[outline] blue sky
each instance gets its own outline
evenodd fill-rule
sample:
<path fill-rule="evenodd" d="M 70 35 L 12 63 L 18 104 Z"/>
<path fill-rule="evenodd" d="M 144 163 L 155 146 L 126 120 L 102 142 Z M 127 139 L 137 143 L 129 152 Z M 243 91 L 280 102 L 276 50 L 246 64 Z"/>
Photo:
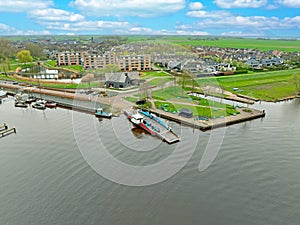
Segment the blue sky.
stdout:
<path fill-rule="evenodd" d="M 41 35 L 64 34 L 72 35 L 79 34 L 104 34 L 115 35 L 131 34 L 154 35 L 203 35 L 236 36 L 275 37 L 300 37 L 300 0 L 216 0 L 212 1 L 180 0 L 28 0 L 0 0 L 0 35 Z"/>

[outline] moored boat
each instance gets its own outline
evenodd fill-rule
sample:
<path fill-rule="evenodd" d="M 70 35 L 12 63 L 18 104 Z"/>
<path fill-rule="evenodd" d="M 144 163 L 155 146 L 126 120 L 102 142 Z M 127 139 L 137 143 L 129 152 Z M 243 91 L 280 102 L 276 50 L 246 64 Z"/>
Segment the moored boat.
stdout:
<path fill-rule="evenodd" d="M 45 104 L 46 107 L 51 108 L 55 108 L 57 106 L 56 102 L 52 101 L 46 101 Z"/>
<path fill-rule="evenodd" d="M 15 101 L 15 107 L 27 108 L 29 106 L 23 101 Z"/>
<path fill-rule="evenodd" d="M 36 97 L 32 96 L 29 96 L 28 99 L 25 100 L 25 104 L 26 103 L 30 104 L 36 101 Z"/>
<path fill-rule="evenodd" d="M 165 124 L 162 120 L 153 114 L 150 113 L 146 111 L 136 110 L 132 109 L 126 110 L 124 110 L 124 114 L 126 115 L 130 122 L 139 127 L 143 129 L 149 133 L 154 136 L 156 136 L 170 144 L 173 143 L 180 141 L 180 140 L 179 136 L 174 133 L 170 127 Z"/>
<path fill-rule="evenodd" d="M 7 92 L 6 91 L 0 90 L 0 98 L 4 98 L 7 97 Z"/>
<path fill-rule="evenodd" d="M 106 112 L 102 110 L 104 109 L 100 108 L 97 108 L 95 114 L 96 117 L 111 118 L 112 117 L 112 113 L 110 112 Z"/>
<path fill-rule="evenodd" d="M 46 108 L 45 104 L 42 103 L 37 101 L 38 102 L 34 102 L 32 105 L 33 108 L 40 109 L 42 110 Z"/>

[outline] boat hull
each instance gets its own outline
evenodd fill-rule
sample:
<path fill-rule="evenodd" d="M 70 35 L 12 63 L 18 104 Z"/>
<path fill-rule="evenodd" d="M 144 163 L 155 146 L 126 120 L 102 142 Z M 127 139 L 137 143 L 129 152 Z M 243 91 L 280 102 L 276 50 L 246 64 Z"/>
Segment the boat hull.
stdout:
<path fill-rule="evenodd" d="M 177 142 L 180 140 L 179 136 L 178 136 L 174 133 L 173 132 L 170 127 L 162 126 L 157 120 L 153 120 L 149 121 L 151 119 L 145 117 L 141 114 L 137 112 L 132 112 L 125 110 L 124 113 L 132 124 L 140 128 L 141 128 L 153 136 L 155 136 L 164 141 L 170 144 Z M 135 119 L 138 117 L 140 119 Z"/>

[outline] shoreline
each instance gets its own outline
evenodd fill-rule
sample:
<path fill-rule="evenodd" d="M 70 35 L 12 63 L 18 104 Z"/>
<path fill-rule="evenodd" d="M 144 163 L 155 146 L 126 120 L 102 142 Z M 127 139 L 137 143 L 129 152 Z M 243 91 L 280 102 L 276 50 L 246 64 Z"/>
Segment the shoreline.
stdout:
<path fill-rule="evenodd" d="M 208 121 L 196 120 L 193 118 L 187 118 L 161 110 L 157 109 L 149 109 L 149 111 L 165 119 L 176 122 L 182 125 L 184 125 L 204 131 L 226 126 L 248 121 L 259 118 L 263 118 L 266 114 L 264 110 L 260 111 L 252 108 L 243 107 L 238 109 L 240 113 L 236 115 L 227 116 L 222 118 L 209 119 Z M 103 104 L 110 106 L 112 109 L 119 110 L 116 112 L 114 112 L 114 116 L 118 116 L 127 108 L 134 106 L 134 104 L 123 100 L 122 96 L 104 97 L 95 97 L 62 91 L 55 90 L 51 90 L 39 88 L 27 87 L 23 87 L 18 85 L 6 84 L 0 83 L 0 87 L 17 90 L 19 90 L 21 87 L 23 91 L 28 92 L 47 95 L 64 98 L 73 99 L 90 102 L 94 101 Z M 76 105 L 68 104 L 67 106 L 63 103 L 57 105 L 62 105 L 63 108 L 67 108 L 71 109 L 76 110 Z M 95 110 L 87 107 L 81 107 L 79 111 L 90 113 Z M 243 109 L 248 109 L 251 111 L 247 112 L 243 111 Z"/>

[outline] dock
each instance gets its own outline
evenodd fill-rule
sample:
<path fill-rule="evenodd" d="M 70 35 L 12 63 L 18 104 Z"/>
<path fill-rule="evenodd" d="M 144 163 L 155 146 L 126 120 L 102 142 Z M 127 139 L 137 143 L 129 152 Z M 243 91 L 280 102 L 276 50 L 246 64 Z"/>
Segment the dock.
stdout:
<path fill-rule="evenodd" d="M 265 117 L 266 114 L 264 110 L 262 111 L 253 109 L 252 108 L 250 113 L 245 112 L 241 109 L 238 109 L 240 113 L 234 116 L 227 116 L 223 118 L 209 119 L 209 121 L 195 121 L 194 118 L 187 118 L 161 110 L 150 109 L 149 112 L 153 113 L 162 118 L 187 126 L 204 131 L 211 130 L 216 128 L 223 127 L 248 121 L 256 119 Z"/>
<path fill-rule="evenodd" d="M 0 136 L 3 137 L 10 134 L 15 133 L 16 133 L 16 128 L 8 128 L 8 127 L 5 123 L 1 125 L 0 126 Z"/>

